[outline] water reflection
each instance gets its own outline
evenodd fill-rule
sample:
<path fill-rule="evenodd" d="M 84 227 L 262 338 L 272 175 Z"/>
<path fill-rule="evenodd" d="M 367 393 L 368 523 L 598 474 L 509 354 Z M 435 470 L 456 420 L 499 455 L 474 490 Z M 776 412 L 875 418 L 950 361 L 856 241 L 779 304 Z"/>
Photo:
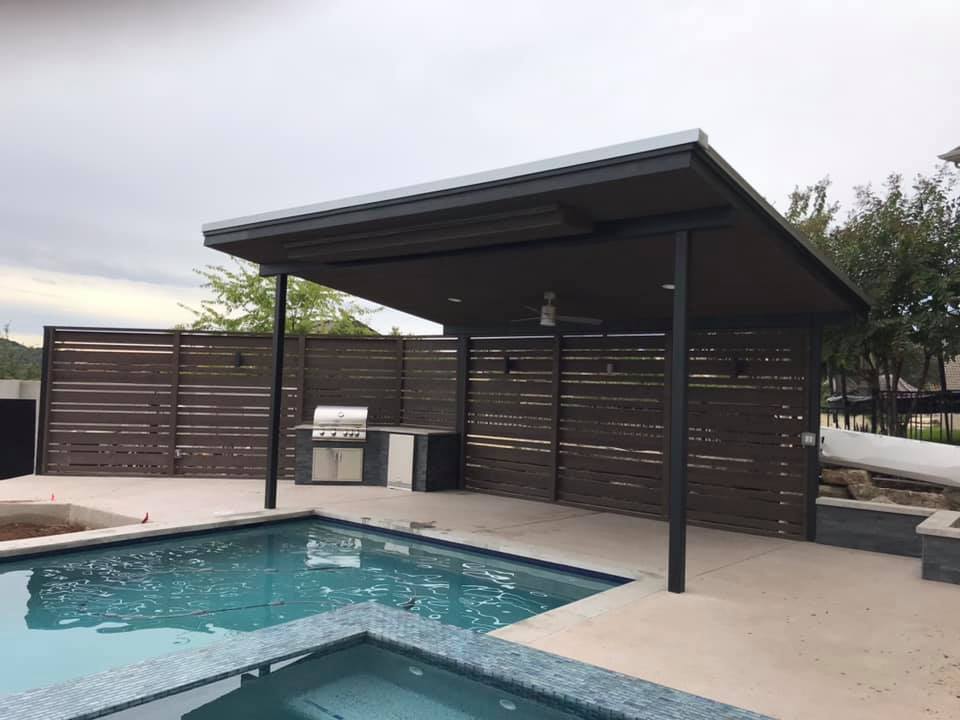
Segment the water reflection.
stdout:
<path fill-rule="evenodd" d="M 105 634 L 159 627 L 209 633 L 219 630 L 248 631 L 370 599 L 483 633 L 604 589 L 602 584 L 577 580 L 479 556 L 471 556 L 423 544 L 351 531 L 311 521 L 251 530 L 63 556 L 54 561 L 35 562 L 29 579 L 26 624 L 29 629 L 48 630 L 88 627 Z"/>

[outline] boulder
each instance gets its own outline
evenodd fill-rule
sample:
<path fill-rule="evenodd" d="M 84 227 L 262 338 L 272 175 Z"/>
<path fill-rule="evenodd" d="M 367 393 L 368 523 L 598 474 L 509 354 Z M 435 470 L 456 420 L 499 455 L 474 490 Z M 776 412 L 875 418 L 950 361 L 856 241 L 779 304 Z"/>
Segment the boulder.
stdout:
<path fill-rule="evenodd" d="M 938 509 L 944 509 L 948 506 L 943 494 L 939 492 L 927 492 L 911 490 L 889 489 L 883 489 L 882 493 L 891 499 L 894 503 L 919 507 Z"/>
<path fill-rule="evenodd" d="M 850 482 L 847 486 L 850 493 L 854 499 L 866 501 L 872 501 L 879 497 L 887 494 L 885 490 L 877 487 L 869 479 L 864 482 Z"/>
<path fill-rule="evenodd" d="M 851 482 L 847 487 L 853 498 L 859 500 L 877 502 L 888 502 L 902 505 L 938 509 L 943 509 L 947 507 L 947 502 L 943 494 L 939 492 L 927 492 L 915 490 L 909 490 L 886 487 L 879 487 L 872 482 Z"/>
<path fill-rule="evenodd" d="M 819 496 L 844 499 L 850 499 L 850 495 L 847 488 L 834 485 L 820 484 L 819 487 Z"/>
<path fill-rule="evenodd" d="M 839 486 L 848 486 L 852 483 L 871 484 L 871 476 L 868 470 L 848 468 L 823 468 L 821 472 L 822 483 Z"/>
<path fill-rule="evenodd" d="M 943 492 L 943 496 L 946 507 L 951 510 L 960 510 L 960 488 L 948 487 L 950 488 L 944 488 Z"/>

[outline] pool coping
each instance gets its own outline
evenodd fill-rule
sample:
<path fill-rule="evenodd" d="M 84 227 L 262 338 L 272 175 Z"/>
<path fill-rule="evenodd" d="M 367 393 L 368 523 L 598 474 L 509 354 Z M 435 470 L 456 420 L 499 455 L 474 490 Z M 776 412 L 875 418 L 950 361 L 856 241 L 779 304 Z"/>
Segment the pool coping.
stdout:
<path fill-rule="evenodd" d="M 201 648 L 167 655 L 44 688 L 0 697 L 0 717 L 16 720 L 91 720 L 270 665 L 315 653 L 331 652 L 361 642 L 370 642 L 438 664 L 466 676 L 586 718 L 668 720 L 769 720 L 767 716 L 487 635 L 482 635 L 427 619 L 405 611 L 367 602 L 244 634 Z"/>
<path fill-rule="evenodd" d="M 316 515 L 316 511 L 310 508 L 291 510 L 268 510 L 224 515 L 218 519 L 192 523 L 139 523 L 79 532 L 0 542 L 0 567 L 5 560 L 25 559 L 68 551 L 91 550 L 107 546 L 222 530 L 309 517 Z"/>
<path fill-rule="evenodd" d="M 625 583 L 639 580 L 662 582 L 662 576 L 595 561 L 591 559 L 570 558 L 568 554 L 514 542 L 500 542 L 494 538 L 414 526 L 409 522 L 363 517 L 316 508 L 302 508 L 286 510 L 265 510 L 224 515 L 217 519 L 191 523 L 147 523 L 36 538 L 0 542 L 0 569 L 6 561 L 29 559 L 57 553 L 94 550 L 114 545 L 129 544 L 250 527 L 298 519 L 315 518 L 319 520 L 452 547 L 462 550 L 540 566 L 550 569 L 618 583 Z"/>

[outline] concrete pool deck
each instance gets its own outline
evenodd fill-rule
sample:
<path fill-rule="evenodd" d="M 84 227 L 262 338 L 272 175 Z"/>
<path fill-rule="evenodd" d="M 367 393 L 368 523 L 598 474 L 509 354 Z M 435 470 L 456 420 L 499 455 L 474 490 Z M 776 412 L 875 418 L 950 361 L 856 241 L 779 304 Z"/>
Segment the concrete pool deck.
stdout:
<path fill-rule="evenodd" d="M 655 521 L 543 503 L 461 492 L 414 494 L 369 487 L 280 485 L 280 510 L 316 510 L 321 514 L 629 576 L 637 581 L 497 631 L 499 637 L 784 719 L 951 718 L 960 714 L 960 586 L 922 581 L 917 560 L 826 546 L 697 528 L 689 531 L 688 592 L 680 597 L 663 591 L 667 525 Z M 231 521 L 228 515 L 259 510 L 264 492 L 260 480 L 27 476 L 0 482 L 0 501 L 56 499 L 140 518 L 149 511 L 152 526 Z"/>

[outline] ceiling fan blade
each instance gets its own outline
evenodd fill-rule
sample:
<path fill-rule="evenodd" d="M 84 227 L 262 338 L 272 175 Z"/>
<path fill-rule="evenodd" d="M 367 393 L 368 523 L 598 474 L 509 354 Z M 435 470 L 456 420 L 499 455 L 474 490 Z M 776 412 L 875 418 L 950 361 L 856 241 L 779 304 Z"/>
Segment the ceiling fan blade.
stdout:
<path fill-rule="evenodd" d="M 572 316 L 564 315 L 557 315 L 557 321 L 577 324 L 594 325 L 600 325 L 604 322 L 601 319 L 589 317 Z"/>
<path fill-rule="evenodd" d="M 535 321 L 540 322 L 540 315 L 536 316 L 523 318 L 519 318 L 510 320 L 510 322 L 516 323 L 523 322 L 531 322 Z"/>

